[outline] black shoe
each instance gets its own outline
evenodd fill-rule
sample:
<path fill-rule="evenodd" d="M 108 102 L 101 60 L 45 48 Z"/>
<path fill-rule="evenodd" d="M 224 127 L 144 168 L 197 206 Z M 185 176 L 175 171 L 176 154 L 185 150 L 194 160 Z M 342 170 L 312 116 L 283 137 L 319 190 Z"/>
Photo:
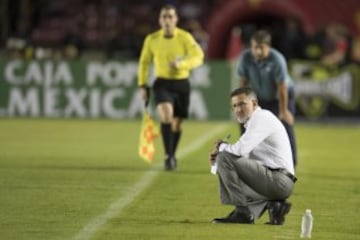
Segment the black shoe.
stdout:
<path fill-rule="evenodd" d="M 285 221 L 285 215 L 290 212 L 291 207 L 291 203 L 284 201 L 270 201 L 267 206 L 270 220 L 267 224 L 274 225 L 283 225 Z"/>
<path fill-rule="evenodd" d="M 171 171 L 176 169 L 177 165 L 177 161 L 175 157 L 169 157 L 169 156 L 165 158 L 164 166 L 166 171 Z"/>
<path fill-rule="evenodd" d="M 254 218 L 252 214 L 250 213 L 246 213 L 238 212 L 237 210 L 233 210 L 228 216 L 224 218 L 216 218 L 212 220 L 212 223 L 229 223 L 246 224 L 254 224 Z"/>

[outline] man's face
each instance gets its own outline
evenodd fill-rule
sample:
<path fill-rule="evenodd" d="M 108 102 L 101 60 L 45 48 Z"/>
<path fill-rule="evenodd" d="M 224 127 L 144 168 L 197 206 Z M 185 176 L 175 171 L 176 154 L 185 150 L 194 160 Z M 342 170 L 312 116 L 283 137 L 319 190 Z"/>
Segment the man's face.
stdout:
<path fill-rule="evenodd" d="M 176 13 L 174 9 L 165 9 L 161 10 L 159 18 L 159 23 L 161 27 L 164 31 L 168 33 L 172 33 L 172 32 L 176 26 L 178 21 L 178 18 Z"/>
<path fill-rule="evenodd" d="M 231 105 L 234 115 L 239 123 L 245 123 L 250 117 L 253 112 L 254 112 L 257 105 L 257 101 L 251 97 L 244 94 L 240 94 L 235 96 L 231 97 Z"/>
<path fill-rule="evenodd" d="M 251 52 L 255 59 L 257 60 L 261 60 L 267 58 L 269 54 L 270 50 L 270 46 L 268 44 L 264 43 L 259 43 L 254 40 L 251 40 Z"/>

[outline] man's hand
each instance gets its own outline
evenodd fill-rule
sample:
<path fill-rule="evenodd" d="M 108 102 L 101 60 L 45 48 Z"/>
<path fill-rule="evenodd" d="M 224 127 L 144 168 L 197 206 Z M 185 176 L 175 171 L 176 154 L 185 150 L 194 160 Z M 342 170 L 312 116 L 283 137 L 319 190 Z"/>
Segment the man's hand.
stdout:
<path fill-rule="evenodd" d="M 169 62 L 169 66 L 174 69 L 177 70 L 179 69 L 180 61 L 181 60 L 174 60 Z"/>
<path fill-rule="evenodd" d="M 287 109 L 283 112 L 280 112 L 279 115 L 279 119 L 285 122 L 290 125 L 293 125 L 294 123 L 294 117 L 292 113 Z"/>
<path fill-rule="evenodd" d="M 219 152 L 219 148 L 221 144 L 222 143 L 226 143 L 223 140 L 219 139 L 214 142 L 213 148 L 209 155 L 209 161 L 211 165 L 213 165 L 215 161 L 216 157 L 217 156 Z"/>
<path fill-rule="evenodd" d="M 150 88 L 147 86 L 142 86 L 139 88 L 140 94 L 145 104 L 145 106 L 146 108 L 149 102 L 150 96 Z"/>

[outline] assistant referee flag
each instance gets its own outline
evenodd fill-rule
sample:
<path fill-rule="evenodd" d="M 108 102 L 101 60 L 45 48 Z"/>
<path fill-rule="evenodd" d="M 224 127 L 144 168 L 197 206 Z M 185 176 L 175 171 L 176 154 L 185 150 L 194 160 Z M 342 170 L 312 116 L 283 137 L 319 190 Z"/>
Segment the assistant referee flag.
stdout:
<path fill-rule="evenodd" d="M 155 153 L 154 139 L 159 136 L 159 130 L 155 123 L 147 111 L 143 111 L 143 116 L 140 134 L 139 145 L 139 156 L 144 160 L 149 163 L 152 163 Z"/>

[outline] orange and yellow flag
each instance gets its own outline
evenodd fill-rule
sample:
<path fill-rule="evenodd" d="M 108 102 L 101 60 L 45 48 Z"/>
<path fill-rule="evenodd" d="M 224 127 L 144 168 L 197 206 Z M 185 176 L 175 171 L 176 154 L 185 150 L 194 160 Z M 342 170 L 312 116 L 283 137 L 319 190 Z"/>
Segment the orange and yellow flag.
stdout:
<path fill-rule="evenodd" d="M 139 156 L 144 160 L 149 163 L 152 163 L 155 153 L 154 139 L 159 136 L 159 130 L 155 123 L 151 117 L 148 112 L 144 111 L 143 116 L 140 134 L 139 145 Z"/>

